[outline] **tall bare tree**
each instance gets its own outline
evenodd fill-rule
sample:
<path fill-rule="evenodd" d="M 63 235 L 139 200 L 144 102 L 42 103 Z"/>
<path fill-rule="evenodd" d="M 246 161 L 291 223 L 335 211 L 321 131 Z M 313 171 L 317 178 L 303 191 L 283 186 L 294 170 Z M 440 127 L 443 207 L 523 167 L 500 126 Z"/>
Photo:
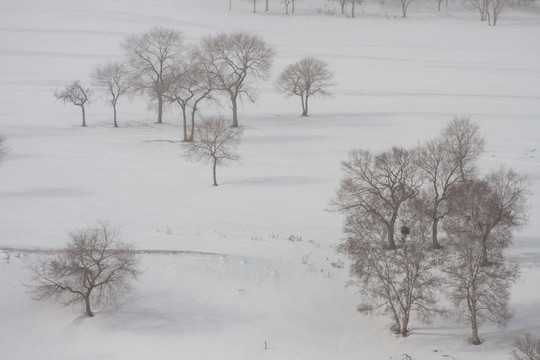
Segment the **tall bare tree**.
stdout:
<path fill-rule="evenodd" d="M 302 116 L 308 116 L 308 112 L 309 98 L 313 96 L 326 96 L 330 95 L 328 88 L 332 85 L 331 81 L 334 75 L 329 69 L 329 64 L 322 60 L 311 57 L 307 57 L 295 63 L 287 66 L 279 76 L 276 83 L 277 88 L 288 96 L 296 95 L 300 97 L 302 105 Z"/>
<path fill-rule="evenodd" d="M 29 286 L 33 299 L 40 300 L 54 298 L 66 306 L 80 302 L 84 303 L 86 316 L 94 317 L 93 307 L 113 303 L 117 300 L 118 296 L 130 289 L 131 280 L 136 279 L 139 274 L 138 261 L 132 246 L 119 240 L 119 231 L 107 224 L 100 223 L 96 227 L 78 231 L 70 234 L 71 239 L 61 253 L 51 260 L 42 260 L 36 265 L 31 266 L 32 279 Z"/>
<path fill-rule="evenodd" d="M 481 243 L 482 229 L 478 229 L 478 224 L 475 218 L 485 212 L 480 186 L 470 188 L 462 200 L 465 212 L 453 218 L 451 222 L 446 222 L 446 232 L 449 238 L 448 252 L 445 257 L 444 272 L 447 276 L 447 285 L 452 300 L 459 309 L 471 326 L 472 336 L 471 342 L 475 345 L 482 344 L 479 335 L 479 325 L 482 320 L 494 321 L 500 325 L 505 325 L 511 316 L 508 306 L 511 285 L 517 279 L 518 273 L 517 265 L 512 265 L 506 262 L 503 256 L 501 248 L 493 247 L 488 248 L 489 254 L 493 262 L 491 266 L 485 266 L 483 249 Z"/>
<path fill-rule="evenodd" d="M 86 116 L 85 107 L 88 102 L 89 104 L 89 97 L 91 93 L 90 89 L 86 87 L 82 86 L 79 80 L 75 80 L 69 85 L 65 87 L 63 91 L 56 90 L 55 95 L 56 99 L 61 101 L 65 104 L 69 103 L 80 107 L 82 112 L 82 126 L 85 127 L 87 126 L 86 121 Z"/>
<path fill-rule="evenodd" d="M 191 160 L 211 164 L 213 173 L 213 185 L 218 186 L 216 174 L 217 167 L 225 165 L 230 162 L 240 160 L 240 155 L 234 151 L 239 144 L 241 136 L 244 130 L 243 128 L 236 127 L 231 127 L 225 119 L 221 118 L 208 118 L 199 123 L 195 128 L 195 137 L 193 142 L 187 143 L 187 148 L 186 157 Z"/>
<path fill-rule="evenodd" d="M 215 88 L 227 94 L 231 102 L 232 116 L 232 127 L 238 127 L 238 106 L 237 101 L 244 95 L 254 103 L 251 81 L 268 76 L 274 57 L 274 50 L 268 46 L 264 40 L 258 36 L 247 32 L 235 32 L 233 33 L 220 33 L 216 35 L 204 37 L 201 43 L 202 64 L 216 81 Z"/>
<path fill-rule="evenodd" d="M 390 315 L 394 322 L 391 330 L 406 337 L 409 333 L 409 323 L 413 311 L 417 313 L 421 319 L 428 321 L 431 315 L 442 311 L 437 305 L 437 291 L 441 281 L 439 273 L 436 269 L 439 261 L 437 253 L 430 251 L 429 224 L 424 223 L 425 219 L 424 215 L 411 213 L 403 219 L 406 225 L 402 225 L 397 241 L 397 249 L 390 251 L 380 240 L 386 231 L 385 227 L 379 227 L 367 226 L 358 218 L 356 230 L 349 227 L 348 238 L 340 249 L 349 255 L 352 259 L 351 276 L 356 279 L 355 284 L 359 287 L 363 302 L 357 309 L 362 312 L 369 313 L 378 310 Z"/>
<path fill-rule="evenodd" d="M 289 13 L 289 6 L 292 6 L 292 12 L 294 15 L 295 9 L 295 0 L 283 0 L 284 6 L 285 4 L 286 15 L 290 14 Z"/>
<path fill-rule="evenodd" d="M 346 215 L 346 232 L 348 225 L 365 224 L 365 230 L 370 232 L 369 227 L 378 229 L 382 227 L 384 231 L 377 230 L 376 234 L 384 234 L 386 239 L 382 239 L 388 249 L 396 249 L 395 235 L 399 216 L 403 205 L 417 196 L 421 181 L 416 170 L 415 152 L 399 147 L 394 147 L 389 151 L 374 155 L 366 150 L 355 150 L 350 152 L 348 161 L 342 161 L 343 176 L 335 198 L 332 202 L 333 208 Z"/>
<path fill-rule="evenodd" d="M 479 131 L 479 126 L 468 117 L 456 117 L 447 124 L 441 135 L 445 140 L 449 156 L 453 156 L 455 161 L 459 163 L 459 168 L 462 182 L 474 176 L 475 162 L 484 150 L 485 142 Z"/>
<path fill-rule="evenodd" d="M 407 17 L 408 9 L 408 8 L 410 4 L 413 0 L 400 0 L 402 11 L 402 17 L 405 18 Z"/>
<path fill-rule="evenodd" d="M 452 193 L 451 190 L 461 180 L 460 167 L 461 162 L 455 160 L 458 159 L 447 152 L 449 147 L 446 138 L 441 136 L 436 139 L 428 141 L 418 149 L 418 166 L 421 176 L 424 180 L 424 186 L 419 197 L 419 205 L 431 219 L 432 236 L 432 242 L 435 249 L 442 248 L 438 240 L 439 222 L 447 215 L 448 211 L 447 203 Z"/>
<path fill-rule="evenodd" d="M 168 89 L 165 93 L 164 96 L 167 101 L 178 104 L 181 107 L 183 128 L 183 141 L 193 141 L 195 128 L 195 119 L 199 106 L 202 101 L 211 99 L 211 94 L 214 87 L 214 80 L 211 73 L 207 72 L 201 64 L 201 55 L 198 48 L 192 47 L 188 53 L 187 57 L 181 62 L 177 63 L 173 70 L 167 77 Z M 188 136 L 188 116 L 191 120 L 190 132 Z"/>
<path fill-rule="evenodd" d="M 120 97 L 128 94 L 131 89 L 128 72 L 124 64 L 111 62 L 97 67 L 94 72 L 93 77 L 95 85 L 102 89 L 106 94 L 109 101 L 113 109 L 113 123 L 114 127 L 118 127 L 117 118 L 117 103 Z"/>
<path fill-rule="evenodd" d="M 181 32 L 175 30 L 162 27 L 155 27 L 145 33 L 127 37 L 121 44 L 127 58 L 130 68 L 132 84 L 134 90 L 147 94 L 152 102 L 157 102 L 157 123 L 162 123 L 163 108 L 164 100 L 163 96 L 167 89 L 168 84 L 165 80 L 167 74 L 171 72 L 174 64 L 178 62 L 181 58 L 183 49 L 182 45 L 183 37 Z"/>

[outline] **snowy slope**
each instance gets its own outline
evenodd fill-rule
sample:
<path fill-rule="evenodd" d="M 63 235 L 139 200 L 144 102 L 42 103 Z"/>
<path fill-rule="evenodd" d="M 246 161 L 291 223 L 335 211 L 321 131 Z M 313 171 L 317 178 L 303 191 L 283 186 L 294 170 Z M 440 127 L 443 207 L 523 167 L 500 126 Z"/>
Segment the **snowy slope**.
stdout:
<path fill-rule="evenodd" d="M 323 0 L 299 2 L 297 15 L 285 17 L 276 1 L 269 14 L 251 14 L 251 2 L 233 1 L 233 12 L 225 0 L 95 0 L 87 3 L 64 0 L 3 0 L 0 4 L 0 130 L 12 150 L 0 166 L 0 248 L 53 248 L 63 246 L 69 231 L 93 224 L 99 218 L 122 226 L 123 235 L 140 249 L 167 249 L 208 252 L 215 255 L 142 255 L 145 272 L 135 291 L 116 309 L 99 312 L 95 319 L 80 319 L 78 309 L 31 301 L 20 282 L 26 278 L 26 267 L 37 255 L 7 251 L 0 260 L 0 357 L 8 359 L 347 359 L 397 359 L 405 353 L 418 359 L 507 359 L 513 336 L 526 331 L 540 332 L 540 229 L 536 220 L 540 218 L 540 42 L 540 17 L 535 9 L 505 12 L 496 28 L 489 28 L 456 2 L 441 14 L 412 7 L 407 20 L 399 19 L 399 9 L 387 4 L 382 15 L 373 3 L 366 6 L 356 20 L 327 14 L 336 10 Z M 470 330 L 459 322 L 438 320 L 428 326 L 414 321 L 412 335 L 404 340 L 390 334 L 385 316 L 365 317 L 355 312 L 355 288 L 346 288 L 347 270 L 331 266 L 340 259 L 333 246 L 340 240 L 342 217 L 326 210 L 340 179 L 339 163 L 353 146 L 380 150 L 395 144 L 410 146 L 437 133 L 456 114 L 470 115 L 479 124 L 488 144 L 480 162 L 483 172 L 504 162 L 532 179 L 531 222 L 517 234 L 508 256 L 522 265 L 522 276 L 515 288 L 512 304 L 516 317 L 505 330 L 486 324 L 480 331 L 486 343 L 476 348 L 466 342 Z M 212 188 L 210 167 L 187 162 L 183 157 L 177 110 L 167 113 L 165 125 L 154 124 L 154 115 L 141 98 L 119 104 L 119 129 L 112 129 L 111 110 L 97 97 L 88 110 L 89 128 L 81 128 L 79 109 L 54 102 L 53 92 L 76 78 L 89 83 L 91 70 L 99 63 L 122 58 L 119 43 L 127 34 L 142 32 L 157 24 L 182 30 L 188 42 L 219 31 L 248 30 L 259 34 L 278 51 L 272 77 L 260 83 L 257 103 L 244 102 L 239 122 L 246 127 L 241 162 L 217 171 L 221 186 Z M 300 101 L 277 94 L 272 84 L 280 69 L 308 54 L 328 60 L 336 74 L 333 98 L 312 101 L 310 118 L 299 118 Z M 228 115 L 227 108 L 207 107 L 202 113 Z M 289 241 L 290 234 L 301 237 L 303 241 Z"/>

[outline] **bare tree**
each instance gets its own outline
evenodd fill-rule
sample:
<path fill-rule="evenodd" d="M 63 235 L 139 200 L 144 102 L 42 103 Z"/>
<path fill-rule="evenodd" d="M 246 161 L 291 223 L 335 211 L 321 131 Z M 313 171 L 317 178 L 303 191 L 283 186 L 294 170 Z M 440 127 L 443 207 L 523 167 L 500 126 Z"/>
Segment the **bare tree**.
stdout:
<path fill-rule="evenodd" d="M 447 203 L 451 194 L 451 189 L 460 181 L 460 162 L 458 162 L 456 157 L 449 155 L 447 151 L 449 147 L 447 139 L 442 136 L 434 140 L 427 141 L 424 145 L 419 148 L 418 155 L 418 167 L 424 180 L 425 185 L 420 194 L 419 198 L 420 202 L 419 205 L 431 219 L 432 237 L 432 242 L 435 249 L 442 248 L 438 240 L 439 222 L 448 214 L 448 208 Z"/>
<path fill-rule="evenodd" d="M 341 9 L 341 14 L 345 14 L 345 10 L 347 5 L 349 2 L 349 0 L 335 0 L 339 5 Z"/>
<path fill-rule="evenodd" d="M 66 306 L 80 302 L 84 303 L 86 316 L 94 317 L 93 307 L 113 303 L 117 300 L 118 296 L 130 289 L 130 281 L 137 278 L 139 274 L 138 261 L 131 245 L 120 241 L 118 230 L 106 224 L 100 223 L 96 227 L 78 231 L 70 234 L 71 239 L 62 253 L 50 260 L 41 260 L 40 263 L 31 267 L 32 275 L 30 289 L 33 299 L 40 300 L 54 298 Z"/>
<path fill-rule="evenodd" d="M 355 13 L 356 5 L 361 5 L 363 1 L 364 0 L 349 0 L 349 1 L 351 5 L 351 14 L 352 18 L 355 18 Z"/>
<path fill-rule="evenodd" d="M 128 72 L 124 64 L 120 63 L 110 63 L 99 66 L 95 69 L 93 76 L 95 85 L 101 88 L 106 94 L 113 109 L 113 121 L 114 127 L 118 127 L 117 118 L 117 103 L 119 98 L 124 95 L 128 94 L 131 89 L 129 79 Z"/>
<path fill-rule="evenodd" d="M 405 18 L 407 17 L 408 8 L 410 4 L 413 0 L 400 0 L 402 11 L 402 17 Z"/>
<path fill-rule="evenodd" d="M 283 0 L 283 2 L 285 6 L 286 13 L 288 16 L 289 12 L 289 6 L 292 6 L 292 12 L 294 15 L 295 9 L 295 0 Z"/>
<path fill-rule="evenodd" d="M 475 168 L 475 162 L 483 151 L 485 143 L 479 132 L 479 128 L 477 124 L 472 121 L 467 117 L 456 117 L 448 123 L 441 136 L 444 138 L 449 156 L 453 156 L 455 161 L 459 163 L 459 168 L 462 182 L 473 176 Z"/>
<path fill-rule="evenodd" d="M 202 64 L 216 81 L 215 88 L 227 94 L 231 102 L 232 116 L 232 127 L 238 127 L 237 104 L 238 99 L 245 95 L 253 102 L 253 90 L 250 85 L 250 80 L 264 78 L 268 75 L 274 58 L 274 51 L 267 45 L 263 39 L 256 35 L 245 32 L 237 32 L 233 33 L 222 33 L 212 36 L 203 37 L 201 44 Z"/>
<path fill-rule="evenodd" d="M 438 254 L 430 251 L 429 228 L 421 214 L 411 214 L 404 221 L 397 241 L 398 247 L 390 252 L 381 240 L 387 230 L 383 227 L 366 229 L 366 224 L 357 218 L 356 229 L 349 227 L 348 239 L 340 248 L 352 258 L 351 275 L 358 280 L 353 282 L 359 287 L 363 302 L 357 309 L 361 312 L 369 313 L 378 310 L 391 315 L 394 322 L 391 330 L 406 337 L 409 333 L 409 322 L 413 311 L 417 312 L 422 320 L 428 321 L 431 315 L 442 311 L 436 306 L 437 289 L 441 282 L 437 270 Z"/>
<path fill-rule="evenodd" d="M 70 103 L 81 108 L 82 114 L 82 126 L 85 127 L 87 126 L 86 121 L 85 106 L 89 101 L 89 97 L 91 93 L 90 89 L 82 86 L 79 80 L 75 80 L 70 85 L 65 87 L 64 90 L 60 91 L 57 90 L 54 95 L 55 95 L 56 99 L 61 101 L 65 104 Z"/>
<path fill-rule="evenodd" d="M 1 135 L 0 137 L 0 161 L 2 160 L 4 156 L 6 156 L 9 150 L 8 146 L 6 144 L 5 140 Z"/>
<path fill-rule="evenodd" d="M 300 97 L 302 105 L 302 116 L 308 116 L 308 110 L 309 98 L 312 96 L 329 96 L 328 88 L 332 85 L 330 82 L 334 75 L 328 68 L 328 63 L 322 60 L 316 59 L 312 57 L 307 57 L 295 63 L 287 66 L 279 76 L 276 85 L 280 91 L 289 96 L 295 95 Z"/>
<path fill-rule="evenodd" d="M 187 57 L 181 62 L 177 63 L 173 70 L 167 77 L 168 89 L 163 96 L 167 101 L 178 104 L 182 110 L 183 138 L 184 141 L 193 141 L 195 128 L 195 118 L 201 102 L 205 100 L 211 99 L 211 95 L 214 85 L 214 80 L 211 73 L 207 72 L 201 64 L 201 55 L 198 48 L 192 47 L 189 52 Z M 188 115 L 191 119 L 191 128 L 189 136 L 188 135 Z"/>
<path fill-rule="evenodd" d="M 385 229 L 375 231 L 376 234 L 384 234 L 386 239 L 382 239 L 387 249 L 396 249 L 395 234 L 401 209 L 404 204 L 417 196 L 421 181 L 416 170 L 415 157 L 414 151 L 404 149 L 400 147 L 394 147 L 389 151 L 374 155 L 365 150 L 355 150 L 350 152 L 348 160 L 342 162 L 343 177 L 335 199 L 332 202 L 333 208 L 346 215 L 346 232 L 349 225 L 355 226 L 359 223 L 365 224 L 366 234 L 373 232 L 368 228 Z"/>
<path fill-rule="evenodd" d="M 479 11 L 481 21 L 486 21 L 488 16 L 488 11 L 489 1 L 491 0 L 466 0 L 468 4 L 472 5 L 471 6 Z"/>
<path fill-rule="evenodd" d="M 167 89 L 168 83 L 164 80 L 171 71 L 174 64 L 178 62 L 182 54 L 182 42 L 183 38 L 181 32 L 163 27 L 156 27 L 143 34 L 129 36 L 121 44 L 124 51 L 127 57 L 131 72 L 132 78 L 132 85 L 135 90 L 147 94 L 152 102 L 157 102 L 157 123 L 162 123 L 162 119 L 164 100 L 163 96 Z"/>
<path fill-rule="evenodd" d="M 244 128 L 235 127 L 231 127 L 224 118 L 208 118 L 199 123 L 195 129 L 195 137 L 193 142 L 187 143 L 187 149 L 186 156 L 189 160 L 212 164 L 213 174 L 213 185 L 218 186 L 216 174 L 216 167 L 226 165 L 228 162 L 240 160 L 240 156 L 234 151 L 240 142 L 240 138 L 243 133 Z"/>
<path fill-rule="evenodd" d="M 499 16 L 508 2 L 507 0 L 485 0 L 488 1 L 487 10 L 488 25 L 491 26 L 491 25 L 496 26 L 498 19 Z"/>
<path fill-rule="evenodd" d="M 511 284 L 516 281 L 518 274 L 517 265 L 508 264 L 503 257 L 501 248 L 494 247 L 488 248 L 489 254 L 493 262 L 491 266 L 485 266 L 483 250 L 481 243 L 482 230 L 478 228 L 478 224 L 475 218 L 485 212 L 480 185 L 470 189 L 460 201 L 464 203 L 463 212 L 446 224 L 446 232 L 449 238 L 449 245 L 443 270 L 447 275 L 448 288 L 453 302 L 471 325 L 472 335 L 472 343 L 478 346 L 481 342 L 479 335 L 479 325 L 481 320 L 489 320 L 504 326 L 511 316 L 508 306 Z"/>
<path fill-rule="evenodd" d="M 530 334 L 526 334 L 522 336 L 517 338 L 516 337 L 513 345 L 513 349 L 511 352 L 512 360 L 536 360 L 540 359 L 540 338 L 531 336 Z"/>

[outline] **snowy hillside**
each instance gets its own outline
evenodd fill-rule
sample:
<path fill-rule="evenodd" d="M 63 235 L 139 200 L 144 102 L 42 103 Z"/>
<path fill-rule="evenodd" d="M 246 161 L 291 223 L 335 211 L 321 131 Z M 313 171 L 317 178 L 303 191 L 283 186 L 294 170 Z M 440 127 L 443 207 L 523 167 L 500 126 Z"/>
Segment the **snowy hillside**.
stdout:
<path fill-rule="evenodd" d="M 369 3 L 359 8 L 355 19 L 340 15 L 336 6 L 324 0 L 300 0 L 294 15 L 285 16 L 280 1 L 271 1 L 271 11 L 252 13 L 252 2 L 232 0 L 233 10 L 229 12 L 227 0 L 1 0 L 0 9 L 0 132 L 11 150 L 0 165 L 0 359 L 118 359 L 401 359 L 406 354 L 416 359 L 507 359 L 514 336 L 527 332 L 540 334 L 540 44 L 540 14 L 537 8 L 505 11 L 495 28 L 478 21 L 476 13 L 455 1 L 438 14 L 435 4 L 412 4 L 407 19 L 401 19 L 398 6 Z M 468 344 L 469 327 L 458 321 L 438 319 L 429 326 L 414 319 L 410 337 L 400 339 L 389 332 L 390 321 L 384 316 L 363 316 L 356 311 L 357 299 L 354 287 L 346 287 L 348 275 L 346 260 L 334 250 L 342 235 L 342 216 L 327 210 L 341 178 L 339 163 L 353 147 L 380 151 L 394 145 L 412 146 L 434 135 L 455 115 L 467 115 L 478 123 L 487 145 L 479 163 L 483 173 L 504 163 L 531 178 L 530 223 L 517 233 L 507 255 L 521 266 L 521 278 L 514 287 L 511 305 L 515 316 L 506 329 L 489 324 L 481 326 L 482 346 Z M 219 31 L 246 30 L 259 35 L 277 50 L 271 78 L 259 83 L 256 103 L 244 102 L 239 111 L 239 124 L 245 127 L 240 162 L 219 170 L 220 187 L 211 186 L 211 168 L 185 160 L 178 108 L 165 113 L 165 124 L 155 124 L 155 115 L 142 98 L 120 100 L 118 111 L 120 129 L 112 128 L 112 110 L 97 95 L 87 110 L 88 129 L 80 127 L 80 109 L 54 101 L 54 92 L 76 78 L 88 84 L 95 65 L 123 58 L 119 43 L 129 34 L 143 32 L 156 25 L 182 30 L 188 43 Z M 26 269 L 39 255 L 10 249 L 48 249 L 61 247 L 68 239 L 68 232 L 93 225 L 99 219 L 121 226 L 124 239 L 134 242 L 138 249 L 165 251 L 141 256 L 145 272 L 131 294 L 116 308 L 101 311 L 92 319 L 83 318 L 78 306 L 63 308 L 55 303 L 31 301 L 22 283 L 28 276 Z M 327 60 L 335 73 L 333 97 L 311 100 L 311 117 L 300 118 L 300 100 L 279 94 L 273 85 L 278 74 L 287 65 L 307 55 Z M 230 116 L 226 102 L 221 106 L 203 107 L 201 114 Z"/>

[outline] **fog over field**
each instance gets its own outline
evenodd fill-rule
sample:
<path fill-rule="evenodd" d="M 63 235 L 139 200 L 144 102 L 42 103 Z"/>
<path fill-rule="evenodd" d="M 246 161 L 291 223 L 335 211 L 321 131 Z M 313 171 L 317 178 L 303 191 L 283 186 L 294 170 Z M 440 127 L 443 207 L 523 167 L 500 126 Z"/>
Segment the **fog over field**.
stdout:
<path fill-rule="evenodd" d="M 509 360 L 514 338 L 527 333 L 540 337 L 540 40 L 540 10 L 537 5 L 504 9 L 495 27 L 479 21 L 478 11 L 463 2 L 450 0 L 438 13 L 436 1 L 414 0 L 404 20 L 399 3 L 368 1 L 356 7 L 355 18 L 341 14 L 337 1 L 296 0 L 294 14 L 286 15 L 282 1 L 270 0 L 267 13 L 261 0 L 253 14 L 253 1 L 232 0 L 232 11 L 227 0 L 1 0 L 0 9 L 0 134 L 9 150 L 0 163 L 0 358 L 13 360 L 134 359 L 424 359 Z M 481 346 L 470 344 L 470 325 L 454 315 L 425 324 L 413 313 L 407 338 L 391 333 L 392 317 L 377 312 L 369 316 L 358 312 L 359 288 L 349 283 L 350 258 L 336 250 L 343 241 L 344 215 L 331 209 L 343 175 L 340 164 L 352 149 L 366 149 L 377 153 L 398 145 L 408 149 L 435 137 L 456 116 L 469 118 L 477 124 L 486 145 L 477 162 L 479 177 L 504 165 L 529 178 L 528 223 L 514 232 L 512 244 L 503 252 L 509 262 L 520 266 L 520 277 L 512 288 L 510 306 L 513 317 L 505 328 L 489 322 L 480 324 Z M 238 149 L 241 159 L 217 170 L 219 186 L 212 186 L 212 167 L 185 158 L 180 107 L 166 106 L 162 124 L 156 124 L 156 111 L 145 96 L 121 97 L 117 106 L 119 128 L 114 128 L 108 98 L 93 85 L 92 73 L 98 64 L 126 60 L 120 44 L 130 35 L 144 33 L 157 26 L 181 31 L 186 45 L 221 32 L 245 31 L 261 37 L 276 53 L 268 77 L 252 83 L 257 96 L 239 102 L 238 121 L 244 132 Z M 96 317 L 86 318 L 79 304 L 65 307 L 53 301 L 33 301 L 28 293 L 29 267 L 65 245 L 71 232 L 94 225 L 101 220 L 119 227 L 122 239 L 133 244 L 139 252 L 142 274 L 131 292 L 120 298 L 116 306 L 96 309 Z M 283 68 L 309 55 L 327 62 L 333 74 L 331 96 L 310 99 L 308 116 L 302 118 L 300 98 L 279 93 L 275 83 Z M 55 100 L 54 94 L 76 79 L 93 90 L 86 112 L 87 127 L 81 127 L 81 108 Z M 219 95 L 216 102 L 201 103 L 198 116 L 231 118 L 229 98 Z"/>

